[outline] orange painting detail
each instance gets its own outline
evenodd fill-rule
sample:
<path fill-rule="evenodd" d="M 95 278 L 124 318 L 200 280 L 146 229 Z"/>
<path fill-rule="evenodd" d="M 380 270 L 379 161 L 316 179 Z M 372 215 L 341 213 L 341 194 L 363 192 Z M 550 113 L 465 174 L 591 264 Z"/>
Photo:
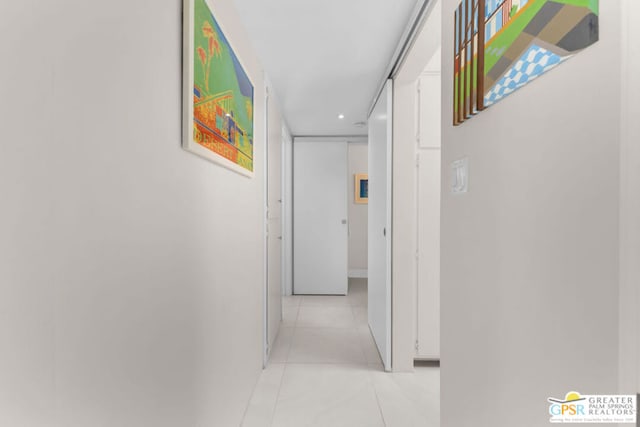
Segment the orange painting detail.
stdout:
<path fill-rule="evenodd" d="M 211 12 L 207 0 L 194 0 L 193 25 L 189 35 L 193 55 L 190 59 L 191 82 L 193 90 L 193 96 L 189 103 L 190 134 L 186 139 L 186 146 L 200 155 L 215 162 L 226 159 L 220 163 L 242 173 L 246 171 L 253 172 L 253 86 L 220 27 Z"/>

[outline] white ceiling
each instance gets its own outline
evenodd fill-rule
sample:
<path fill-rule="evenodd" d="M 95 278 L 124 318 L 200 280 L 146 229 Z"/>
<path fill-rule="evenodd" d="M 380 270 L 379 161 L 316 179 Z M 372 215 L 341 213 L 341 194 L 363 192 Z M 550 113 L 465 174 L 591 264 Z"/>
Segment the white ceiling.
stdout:
<path fill-rule="evenodd" d="M 397 45 L 411 17 L 417 0 L 234 0 L 275 91 L 285 118 L 294 136 L 361 135 L 368 133 L 366 127 L 358 127 L 353 123 L 366 121 L 367 112 Z M 344 120 L 338 120 L 338 114 L 344 114 Z"/>

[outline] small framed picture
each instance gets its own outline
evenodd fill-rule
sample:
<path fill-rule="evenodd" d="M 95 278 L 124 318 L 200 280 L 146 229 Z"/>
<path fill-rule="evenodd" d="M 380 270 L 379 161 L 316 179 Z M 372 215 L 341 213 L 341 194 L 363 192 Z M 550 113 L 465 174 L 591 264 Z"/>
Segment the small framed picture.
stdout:
<path fill-rule="evenodd" d="M 362 204 L 368 204 L 368 174 L 355 174 L 355 203 Z"/>

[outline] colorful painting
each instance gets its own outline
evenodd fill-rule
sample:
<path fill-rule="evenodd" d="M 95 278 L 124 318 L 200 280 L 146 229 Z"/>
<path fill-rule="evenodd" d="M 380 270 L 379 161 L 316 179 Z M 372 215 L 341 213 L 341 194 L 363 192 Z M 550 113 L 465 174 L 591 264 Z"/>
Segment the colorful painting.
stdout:
<path fill-rule="evenodd" d="M 597 41 L 599 37 L 598 17 L 599 13 L 599 0 L 463 0 L 455 12 L 454 59 L 454 93 L 453 124 L 458 125 L 484 109 L 494 104 Z"/>
<path fill-rule="evenodd" d="M 254 87 L 219 24 L 214 17 L 206 0 L 185 0 L 185 89 L 185 111 L 183 147 L 192 152 L 243 174 L 252 176 L 254 168 L 253 112 L 254 100 Z"/>
<path fill-rule="evenodd" d="M 355 187 L 354 191 L 355 195 L 355 203 L 362 204 L 368 204 L 368 174 L 355 174 Z"/>

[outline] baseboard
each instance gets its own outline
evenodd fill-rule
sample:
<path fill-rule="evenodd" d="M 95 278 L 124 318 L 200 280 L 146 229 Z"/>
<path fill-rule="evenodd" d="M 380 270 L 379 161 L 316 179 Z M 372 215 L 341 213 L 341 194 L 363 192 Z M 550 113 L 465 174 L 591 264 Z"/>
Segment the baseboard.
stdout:
<path fill-rule="evenodd" d="M 350 269 L 348 273 L 348 277 L 351 278 L 367 278 L 368 276 L 368 270 L 366 269 Z"/>

